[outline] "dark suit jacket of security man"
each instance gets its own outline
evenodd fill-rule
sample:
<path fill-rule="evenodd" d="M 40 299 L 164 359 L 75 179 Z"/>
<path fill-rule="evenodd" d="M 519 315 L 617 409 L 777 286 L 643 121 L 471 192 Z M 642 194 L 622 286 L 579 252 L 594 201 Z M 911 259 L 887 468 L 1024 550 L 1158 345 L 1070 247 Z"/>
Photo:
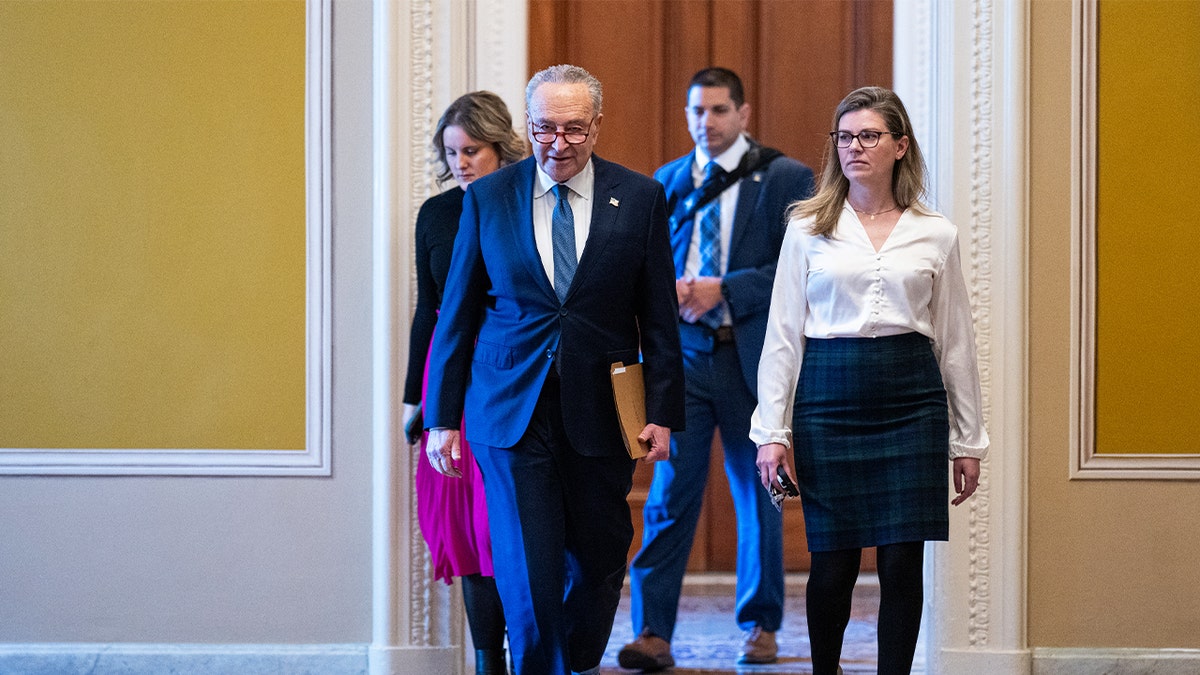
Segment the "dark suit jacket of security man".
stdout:
<path fill-rule="evenodd" d="M 735 620 L 745 632 L 757 626 L 774 633 L 782 622 L 784 598 L 781 515 L 775 510 L 756 477 L 755 447 L 748 437 L 750 418 L 756 403 L 758 365 L 764 340 L 777 260 L 786 229 L 785 212 L 793 201 L 812 195 L 813 171 L 796 160 L 780 156 L 740 179 L 721 288 L 732 319 L 733 344 L 717 343 L 717 335 L 707 326 L 680 321 L 685 364 L 687 429 L 673 435 L 670 461 L 657 464 L 644 511 L 642 547 L 630 567 L 632 624 L 635 636 L 645 630 L 670 642 L 675 627 L 682 581 L 693 542 L 709 467 L 710 450 L 715 428 L 720 426 L 727 475 L 738 521 L 737 578 Z M 696 150 L 661 167 L 654 177 L 665 185 L 669 211 L 695 190 L 693 174 Z M 671 236 L 677 276 L 682 276 L 698 218 L 691 217 L 674 224 Z"/>
<path fill-rule="evenodd" d="M 627 552 L 634 534 L 627 502 L 634 466 L 623 444 L 610 381 L 610 364 L 643 361 L 648 422 L 675 429 L 684 427 L 684 383 L 677 321 L 678 313 L 663 187 L 652 179 L 593 155 L 594 189 L 590 230 L 565 300 L 561 304 L 538 254 L 533 226 L 534 157 L 503 168 L 472 183 L 467 193 L 432 352 L 425 415 L 425 426 L 457 428 L 465 413 L 465 434 L 484 474 L 499 588 L 506 616 L 521 619 L 521 627 L 510 620 L 510 643 L 519 673 L 556 673 L 589 667 L 601 661 L 623 584 Z M 545 443 L 526 443 L 530 435 L 544 438 L 550 427 L 564 430 L 570 449 L 580 457 L 559 462 L 558 466 L 581 467 L 591 475 L 564 476 L 533 488 L 527 470 L 537 471 Z M 495 501 L 492 484 L 498 480 L 513 498 Z M 552 581 L 563 577 L 564 561 L 569 569 L 566 589 Z M 567 522 L 565 549 L 558 533 Z"/>
<path fill-rule="evenodd" d="M 777 260 L 785 231 L 784 213 L 794 200 L 810 197 L 813 192 L 813 173 L 807 166 L 793 159 L 781 156 L 741 180 L 733 222 L 726 271 L 723 277 L 723 290 L 732 319 L 732 325 L 743 377 L 751 392 L 757 392 L 757 370 L 763 344 Z M 668 213 L 672 212 L 678 203 L 694 190 L 692 170 L 695 150 L 658 168 L 653 177 L 666 187 Z M 695 218 L 687 218 L 670 234 L 676 270 L 684 269 L 695 225 Z"/>

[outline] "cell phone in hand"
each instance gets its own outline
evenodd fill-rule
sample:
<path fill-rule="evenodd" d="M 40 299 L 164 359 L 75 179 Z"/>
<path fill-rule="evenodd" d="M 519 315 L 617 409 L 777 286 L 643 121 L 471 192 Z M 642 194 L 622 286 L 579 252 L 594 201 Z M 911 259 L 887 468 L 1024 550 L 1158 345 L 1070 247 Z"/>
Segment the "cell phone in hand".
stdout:
<path fill-rule="evenodd" d="M 779 482 L 785 497 L 798 497 L 800 493 L 798 488 L 785 471 L 779 471 L 777 474 Z"/>
<path fill-rule="evenodd" d="M 777 468 L 777 477 L 778 485 L 774 481 L 768 484 L 767 490 L 773 505 L 777 511 L 782 512 L 782 502 L 788 498 L 798 497 L 800 493 L 797 486 L 788 476 L 782 465 Z"/>

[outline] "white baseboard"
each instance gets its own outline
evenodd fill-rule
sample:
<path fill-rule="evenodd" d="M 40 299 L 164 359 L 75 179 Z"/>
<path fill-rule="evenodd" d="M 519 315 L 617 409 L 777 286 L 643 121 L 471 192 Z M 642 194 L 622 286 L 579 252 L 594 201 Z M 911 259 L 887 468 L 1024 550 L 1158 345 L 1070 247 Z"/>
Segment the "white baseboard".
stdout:
<path fill-rule="evenodd" d="M 1091 675 L 1098 673 L 1117 675 L 1194 675 L 1200 672 L 1200 649 L 1091 649 L 1069 648 L 1038 648 L 1033 650 L 1033 675 Z"/>
<path fill-rule="evenodd" d="M 91 643 L 0 643 L 0 673 L 27 675 L 66 675 L 83 674 L 160 675 L 164 673 L 187 673 L 191 675 L 332 675 L 368 675 L 368 644 L 273 645 L 269 644 L 152 644 L 130 643 L 103 644 Z"/>
<path fill-rule="evenodd" d="M 991 650 L 985 649 L 942 649 L 937 655 L 936 664 L 932 658 L 927 658 L 928 673 L 942 673 L 949 675 L 964 673 L 975 675 L 1028 675 L 1031 671 L 1029 650 Z"/>
<path fill-rule="evenodd" d="M 455 647 L 383 647 L 371 646 L 369 653 L 369 675 L 409 675 L 417 673 L 435 675 L 454 675 L 460 671 L 454 665 L 463 658 Z"/>

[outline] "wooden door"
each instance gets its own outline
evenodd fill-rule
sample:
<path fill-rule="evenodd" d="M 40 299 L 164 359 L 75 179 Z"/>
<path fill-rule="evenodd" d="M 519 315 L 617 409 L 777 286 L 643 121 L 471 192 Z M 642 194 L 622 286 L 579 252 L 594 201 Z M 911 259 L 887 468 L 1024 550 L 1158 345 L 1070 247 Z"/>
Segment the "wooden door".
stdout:
<path fill-rule="evenodd" d="M 529 7 L 529 73 L 560 62 L 581 65 L 599 78 L 604 87 L 604 118 L 596 154 L 649 175 L 660 165 L 691 150 L 693 144 L 685 125 L 686 84 L 695 72 L 712 64 L 731 68 L 742 78 L 751 108 L 750 135 L 819 171 L 834 107 L 848 91 L 863 85 L 892 86 L 892 1 L 886 0 L 531 0 Z M 733 571 L 736 557 L 736 524 L 723 467 L 719 436 L 715 441 L 705 503 L 688 571 Z M 790 571 L 806 571 L 809 563 L 799 502 L 788 501 L 784 519 L 785 567 Z M 637 532 L 631 556 L 640 543 L 641 513 L 653 469 L 639 466 L 630 500 Z"/>

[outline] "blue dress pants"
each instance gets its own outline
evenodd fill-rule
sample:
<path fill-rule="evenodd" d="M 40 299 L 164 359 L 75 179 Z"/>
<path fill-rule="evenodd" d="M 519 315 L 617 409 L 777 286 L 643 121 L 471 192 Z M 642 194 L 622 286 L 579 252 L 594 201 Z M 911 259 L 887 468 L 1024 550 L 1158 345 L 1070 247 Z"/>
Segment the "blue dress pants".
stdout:
<path fill-rule="evenodd" d="M 715 429 L 719 426 L 724 450 L 724 464 L 736 510 L 737 526 L 737 572 L 735 618 L 742 631 L 757 625 L 768 631 L 777 631 L 781 625 L 784 599 L 782 540 L 782 518 L 759 481 L 756 469 L 757 448 L 747 435 L 756 400 L 745 384 L 734 342 L 717 343 L 711 352 L 684 348 L 686 395 L 686 430 L 672 434 L 670 461 L 657 462 L 644 513 L 643 543 L 630 568 L 632 626 L 636 635 L 645 630 L 670 642 L 674 631 L 682 583 L 698 522 L 709 469 L 711 449 Z"/>
<path fill-rule="evenodd" d="M 569 441 L 563 427 L 558 378 L 551 377 L 544 387 L 525 435 L 512 449 L 472 444 L 484 481 L 491 532 L 496 581 L 508 627 L 509 644 L 517 675 L 566 675 L 598 666 L 605 651 L 622 590 L 633 530 L 627 497 L 632 485 L 634 462 L 625 454 L 592 458 L 578 453 Z"/>

